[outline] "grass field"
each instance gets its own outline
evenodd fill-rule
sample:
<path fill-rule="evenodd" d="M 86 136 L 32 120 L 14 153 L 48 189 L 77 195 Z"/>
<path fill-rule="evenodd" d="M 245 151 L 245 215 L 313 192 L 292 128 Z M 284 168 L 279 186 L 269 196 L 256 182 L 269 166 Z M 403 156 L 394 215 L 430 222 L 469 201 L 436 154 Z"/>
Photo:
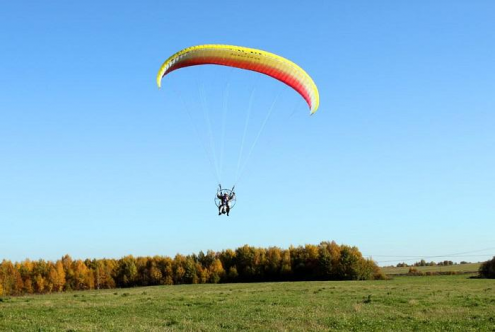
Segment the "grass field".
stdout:
<path fill-rule="evenodd" d="M 431 266 L 422 266 L 412 267 L 421 272 L 445 272 L 468 273 L 477 273 L 481 264 L 482 263 L 471 263 L 467 264 L 463 264 L 440 266 L 441 265 Z M 382 267 L 381 269 L 384 274 L 389 275 L 400 275 L 407 274 L 410 268 L 408 267 Z"/>
<path fill-rule="evenodd" d="M 397 277 L 392 280 L 373 281 L 317 282 L 161 286 L 126 289 L 92 291 L 33 296 L 2 298 L 0 302 L 0 331 L 220 331 L 224 330 L 285 331 L 495 331 L 495 280 L 471 279 L 465 275 L 448 276 L 414 277 Z"/>

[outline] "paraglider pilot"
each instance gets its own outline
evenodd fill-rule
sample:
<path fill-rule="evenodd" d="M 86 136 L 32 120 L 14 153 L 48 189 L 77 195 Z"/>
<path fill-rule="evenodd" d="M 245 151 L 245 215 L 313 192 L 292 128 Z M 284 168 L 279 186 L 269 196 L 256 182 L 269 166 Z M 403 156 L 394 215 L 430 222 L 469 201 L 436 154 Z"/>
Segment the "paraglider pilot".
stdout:
<path fill-rule="evenodd" d="M 223 193 L 222 192 L 221 186 L 220 188 L 217 192 L 217 197 L 220 201 L 220 205 L 218 206 L 219 210 L 219 215 L 223 214 L 227 214 L 227 216 L 229 216 L 230 208 L 230 201 L 235 198 L 235 192 L 232 190 L 230 194 L 226 193 L 227 192 Z"/>

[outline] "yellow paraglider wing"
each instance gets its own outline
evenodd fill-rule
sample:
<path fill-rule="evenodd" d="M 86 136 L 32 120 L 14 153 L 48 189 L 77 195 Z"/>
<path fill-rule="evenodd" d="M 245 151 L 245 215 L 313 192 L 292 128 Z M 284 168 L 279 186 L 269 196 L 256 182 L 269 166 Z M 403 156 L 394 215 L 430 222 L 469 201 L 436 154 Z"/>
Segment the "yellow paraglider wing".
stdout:
<path fill-rule="evenodd" d="M 210 64 L 222 65 L 254 71 L 270 76 L 286 84 L 298 92 L 306 101 L 310 109 L 311 114 L 315 113 L 319 106 L 319 97 L 318 90 L 314 82 L 311 78 L 304 70 L 294 63 L 289 60 L 275 54 L 256 49 L 230 45 L 218 45 L 212 44 L 195 46 L 184 49 L 174 54 L 164 62 L 159 71 L 157 77 L 157 84 L 160 88 L 162 78 L 169 73 L 180 68 L 191 66 Z"/>

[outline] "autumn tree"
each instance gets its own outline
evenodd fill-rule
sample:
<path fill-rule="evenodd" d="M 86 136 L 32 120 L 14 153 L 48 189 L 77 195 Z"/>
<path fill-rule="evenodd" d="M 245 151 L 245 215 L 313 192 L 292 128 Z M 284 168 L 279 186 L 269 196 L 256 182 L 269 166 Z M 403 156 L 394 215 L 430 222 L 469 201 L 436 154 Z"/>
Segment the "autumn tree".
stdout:
<path fill-rule="evenodd" d="M 222 263 L 220 259 L 216 258 L 209 267 L 209 282 L 212 283 L 218 283 L 225 278 L 226 273 L 222 265 Z"/>
<path fill-rule="evenodd" d="M 255 264 L 255 249 L 247 245 L 242 246 L 244 247 L 237 248 L 235 252 L 236 254 L 236 269 L 240 279 L 243 281 L 253 281 L 256 273 Z"/>
<path fill-rule="evenodd" d="M 237 277 L 238 277 L 237 268 L 235 267 L 236 259 L 236 255 L 235 251 L 231 249 L 229 249 L 222 251 L 218 256 L 218 257 L 222 264 L 223 269 L 227 272 L 226 276 L 224 281 L 236 281 Z M 234 272 L 231 268 L 235 268 L 235 274 Z"/>
<path fill-rule="evenodd" d="M 185 281 L 184 277 L 186 272 L 185 268 L 186 262 L 186 257 L 179 254 L 178 254 L 174 257 L 172 268 L 173 266 L 173 283 L 176 284 L 180 284 L 185 283 Z"/>
<path fill-rule="evenodd" d="M 136 280 L 138 276 L 138 271 L 135 258 L 131 255 L 123 258 L 119 260 L 117 264 L 114 278 L 118 287 L 128 287 L 135 286 Z"/>
<path fill-rule="evenodd" d="M 266 256 L 265 273 L 270 280 L 276 280 L 280 279 L 280 277 L 282 258 L 281 250 L 279 248 L 275 247 L 269 247 L 266 253 Z"/>

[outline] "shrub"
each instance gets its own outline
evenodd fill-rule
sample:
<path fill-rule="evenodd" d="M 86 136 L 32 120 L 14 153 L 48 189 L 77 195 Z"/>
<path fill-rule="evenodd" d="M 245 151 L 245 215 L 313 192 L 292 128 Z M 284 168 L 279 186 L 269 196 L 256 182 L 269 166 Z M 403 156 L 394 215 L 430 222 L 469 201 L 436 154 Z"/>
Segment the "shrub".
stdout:
<path fill-rule="evenodd" d="M 487 278 L 495 279 L 495 255 L 492 259 L 481 264 L 481 265 L 479 269 L 479 273 L 480 277 Z"/>
<path fill-rule="evenodd" d="M 408 273 L 406 274 L 413 276 L 424 276 L 425 274 L 421 271 L 417 270 L 416 268 L 410 267 Z"/>

